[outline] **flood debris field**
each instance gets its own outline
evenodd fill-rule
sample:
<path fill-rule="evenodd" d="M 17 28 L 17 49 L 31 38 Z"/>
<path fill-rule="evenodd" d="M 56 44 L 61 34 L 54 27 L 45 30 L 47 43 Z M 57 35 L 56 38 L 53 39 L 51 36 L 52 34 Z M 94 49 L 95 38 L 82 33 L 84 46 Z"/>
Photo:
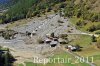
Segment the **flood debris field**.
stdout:
<path fill-rule="evenodd" d="M 18 26 L 14 26 L 11 30 L 13 30 L 17 32 L 20 32 L 14 36 L 16 36 L 16 38 L 15 39 L 7 40 L 6 40 L 2 37 L 0 37 L 0 44 L 1 46 L 5 46 L 13 50 L 17 50 L 12 52 L 14 56 L 15 55 L 16 57 L 20 56 L 18 57 L 22 56 L 20 59 L 23 57 L 24 57 L 23 61 L 25 58 L 30 58 L 33 56 L 33 57 L 38 55 L 44 52 L 52 51 L 56 49 L 57 48 L 52 48 L 47 44 L 43 43 L 45 44 L 39 44 L 35 41 L 37 41 L 37 38 L 41 37 L 41 38 L 45 39 L 46 34 L 51 34 L 49 33 L 55 32 L 53 33 L 57 36 L 60 34 L 64 34 L 69 33 L 69 32 L 73 34 L 74 33 L 78 33 L 78 34 L 82 32 L 78 30 L 73 26 L 72 26 L 68 19 L 69 18 L 60 17 L 60 15 L 58 14 L 51 14 L 53 15 L 48 15 L 44 17 L 38 17 L 40 18 L 31 19 L 33 20 L 27 23 L 28 24 Z M 27 35 L 22 35 L 26 33 L 26 31 L 30 32 L 31 34 L 34 30 L 36 33 L 37 34 L 30 37 L 32 38 L 25 36 Z M 27 54 L 27 57 L 24 55 L 24 53 Z M 26 53 L 28 52 L 29 54 Z M 27 45 L 26 43 L 27 41 Z M 21 33 L 23 34 L 20 34 Z M 31 57 L 30 56 L 31 54 Z"/>

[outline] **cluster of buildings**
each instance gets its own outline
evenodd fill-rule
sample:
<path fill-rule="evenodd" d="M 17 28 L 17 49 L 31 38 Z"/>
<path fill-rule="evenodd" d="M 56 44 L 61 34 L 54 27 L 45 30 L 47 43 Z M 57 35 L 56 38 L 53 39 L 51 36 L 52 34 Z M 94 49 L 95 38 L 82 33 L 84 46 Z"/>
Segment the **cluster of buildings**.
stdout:
<path fill-rule="evenodd" d="M 47 38 L 43 41 L 47 44 L 50 44 L 51 47 L 54 47 L 58 45 L 59 43 L 58 39 L 60 39 L 53 34 L 55 33 L 50 33 L 52 34 L 47 34 L 46 37 Z"/>

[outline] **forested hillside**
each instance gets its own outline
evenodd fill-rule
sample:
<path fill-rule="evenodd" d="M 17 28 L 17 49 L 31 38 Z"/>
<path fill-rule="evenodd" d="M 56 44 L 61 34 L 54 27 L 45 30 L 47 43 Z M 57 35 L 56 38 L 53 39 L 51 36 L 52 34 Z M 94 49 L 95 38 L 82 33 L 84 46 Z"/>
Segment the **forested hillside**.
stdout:
<path fill-rule="evenodd" d="M 58 3 L 66 1 L 64 0 L 47 0 L 49 1 L 43 0 L 45 1 L 39 0 L 20 0 L 20 1 L 11 8 L 10 8 L 6 14 L 4 16 L 7 18 L 4 18 L 3 22 L 7 23 L 8 22 L 13 21 L 27 17 L 32 17 L 38 15 L 40 15 L 42 12 L 42 14 L 46 12 L 47 11 L 49 11 L 53 9 L 53 5 L 54 6 Z"/>
<path fill-rule="evenodd" d="M 52 9 L 52 11 L 61 13 L 64 12 L 64 15 L 61 16 L 69 17 L 70 18 L 74 16 L 78 18 L 82 18 L 75 24 L 79 26 L 80 26 L 88 24 L 85 22 L 87 21 L 94 22 L 100 22 L 100 4 L 99 6 L 100 0 L 20 0 L 15 4 L 13 5 L 15 6 L 13 6 L 4 14 L 2 19 L 1 20 L 0 19 L 1 23 L 7 23 L 13 21 L 19 20 L 20 19 L 32 17 L 37 16 L 41 16 L 41 14 L 45 14 L 46 12 L 50 12 Z M 93 28 L 91 29 L 89 30 L 92 31 L 93 31 L 94 28 Z M 85 21 L 83 20 L 87 20 Z"/>
<path fill-rule="evenodd" d="M 0 9 L 5 9 L 11 6 L 16 3 L 17 3 L 18 0 L 0 0 Z"/>

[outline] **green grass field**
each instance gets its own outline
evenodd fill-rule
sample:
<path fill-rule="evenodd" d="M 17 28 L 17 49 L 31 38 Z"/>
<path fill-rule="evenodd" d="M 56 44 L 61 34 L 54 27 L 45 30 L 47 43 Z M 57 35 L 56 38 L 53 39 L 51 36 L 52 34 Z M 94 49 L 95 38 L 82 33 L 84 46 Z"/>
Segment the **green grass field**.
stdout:
<path fill-rule="evenodd" d="M 91 26 L 94 25 L 96 26 L 100 24 L 100 22 L 96 22 L 84 21 L 88 24 L 85 25 L 80 27 L 75 24 L 80 20 L 84 20 L 82 18 L 78 18 L 74 16 L 75 17 L 70 18 L 70 22 L 78 28 L 76 29 L 78 29 L 84 32 L 90 32 L 86 30 Z M 91 33 L 92 33 L 92 32 L 91 31 Z"/>
<path fill-rule="evenodd" d="M 78 62 L 80 63 L 75 63 L 76 59 L 71 55 L 67 53 L 63 52 L 61 54 L 57 54 L 50 58 L 53 58 L 51 59 L 58 58 L 59 57 L 60 59 L 61 57 L 60 62 L 63 62 L 61 59 L 66 59 L 66 63 L 58 63 L 58 60 L 56 59 L 54 64 L 52 61 L 51 63 L 48 63 L 44 65 L 45 64 L 35 64 L 31 62 L 25 62 L 26 66 L 89 66 L 89 65 L 85 63 L 82 63 Z M 68 62 L 67 59 L 70 58 L 72 59 Z M 19 64 L 19 66 L 22 66 L 22 64 Z"/>
<path fill-rule="evenodd" d="M 69 37 L 73 38 L 75 40 L 73 41 L 69 44 L 76 45 L 77 44 L 81 46 L 82 48 L 83 46 L 82 51 L 78 52 L 74 52 L 81 56 L 86 57 L 93 57 L 94 64 L 96 64 L 98 66 L 100 65 L 99 61 L 100 63 L 100 49 L 97 48 L 95 44 L 96 43 L 92 43 L 91 36 L 83 35 L 70 35 Z"/>
<path fill-rule="evenodd" d="M 88 45 L 89 47 L 92 42 L 92 40 L 91 36 L 85 35 L 69 35 L 69 38 L 74 39 L 72 42 L 69 43 L 72 45 L 79 45 L 84 48 L 88 47 Z"/>

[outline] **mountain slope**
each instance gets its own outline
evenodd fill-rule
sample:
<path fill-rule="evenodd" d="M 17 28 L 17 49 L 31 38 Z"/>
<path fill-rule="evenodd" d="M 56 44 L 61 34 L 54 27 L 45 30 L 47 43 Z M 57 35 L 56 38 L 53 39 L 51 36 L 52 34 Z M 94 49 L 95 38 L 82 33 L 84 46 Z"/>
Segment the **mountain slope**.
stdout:
<path fill-rule="evenodd" d="M 41 14 L 45 14 L 46 12 L 50 12 L 52 10 L 55 12 L 60 12 L 60 14 L 62 10 L 64 12 L 64 16 L 68 17 L 77 16 L 79 18 L 83 18 L 84 20 L 88 20 L 94 22 L 94 21 L 98 22 L 100 21 L 99 17 L 100 19 L 99 15 L 100 17 L 100 12 L 98 8 L 100 7 L 99 3 L 100 1 L 98 0 L 93 1 L 95 0 L 19 0 L 16 4 L 9 9 L 8 12 L 4 14 L 5 18 L 1 20 L 5 23 L 7 23 L 11 21 L 15 21 L 20 19 L 25 18 L 36 16 L 40 16 Z"/>

